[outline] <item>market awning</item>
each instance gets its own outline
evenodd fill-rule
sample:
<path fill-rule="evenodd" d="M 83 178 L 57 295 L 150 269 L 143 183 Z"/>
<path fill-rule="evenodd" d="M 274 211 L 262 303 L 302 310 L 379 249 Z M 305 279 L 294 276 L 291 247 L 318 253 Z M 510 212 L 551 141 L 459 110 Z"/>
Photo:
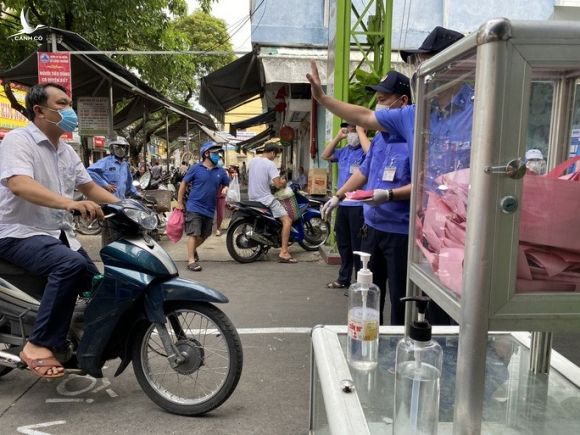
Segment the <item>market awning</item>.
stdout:
<path fill-rule="evenodd" d="M 263 84 L 276 83 L 307 83 L 306 73 L 310 71 L 310 60 L 316 60 L 322 84 L 326 84 L 326 68 L 328 56 L 328 52 L 326 49 L 306 48 L 278 47 L 260 47 L 259 59 L 263 69 Z"/>
<path fill-rule="evenodd" d="M 246 129 L 250 127 L 263 124 L 267 124 L 274 123 L 276 119 L 276 112 L 273 110 L 271 110 L 266 112 L 239 122 L 230 124 L 230 134 L 236 136 L 236 130 L 241 129 Z"/>
<path fill-rule="evenodd" d="M 206 125 L 210 128 L 216 129 L 215 125 L 209 116 L 178 105 L 174 103 L 105 54 L 73 54 L 78 51 L 98 51 L 98 49 L 76 33 L 60 29 L 42 26 L 29 35 L 44 42 L 40 49 L 47 50 L 46 44 L 51 34 L 57 34 L 57 49 L 63 51 L 71 51 L 72 93 L 75 98 L 83 96 L 96 96 L 109 97 L 109 87 L 113 87 L 113 101 L 132 100 L 126 108 L 121 111 L 120 116 L 114 120 L 114 128 L 122 128 L 142 116 L 144 104 L 150 113 L 165 107 L 178 115 L 187 117 L 197 123 Z M 35 51 L 12 69 L 0 72 L 0 78 L 6 82 L 15 82 L 28 86 L 32 86 L 38 82 L 37 69 L 37 54 Z"/>
<path fill-rule="evenodd" d="M 245 152 L 258 147 L 269 139 L 274 136 L 274 131 L 270 128 L 245 141 L 242 141 L 235 145 L 240 149 Z"/>
<path fill-rule="evenodd" d="M 251 52 L 241 57 L 235 61 L 202 78 L 200 88 L 200 95 L 199 100 L 201 105 L 206 108 L 208 112 L 223 122 L 225 113 L 231 110 L 254 97 L 261 95 L 263 89 L 261 85 L 259 63 L 255 52 Z"/>

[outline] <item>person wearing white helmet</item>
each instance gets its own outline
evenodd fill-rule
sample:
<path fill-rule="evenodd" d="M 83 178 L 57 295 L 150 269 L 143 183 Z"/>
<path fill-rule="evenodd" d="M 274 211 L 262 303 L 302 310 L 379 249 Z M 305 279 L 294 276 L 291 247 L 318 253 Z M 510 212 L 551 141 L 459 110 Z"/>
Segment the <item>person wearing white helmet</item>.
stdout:
<path fill-rule="evenodd" d="M 526 151 L 525 156 L 526 166 L 527 170 L 537 175 L 544 175 L 547 169 L 546 162 L 543 155 L 542 151 L 538 149 L 530 149 Z"/>
<path fill-rule="evenodd" d="M 129 143 L 124 137 L 119 136 L 108 139 L 107 144 L 111 154 L 103 158 L 91 165 L 87 170 L 94 182 L 113 194 L 120 199 L 137 195 L 137 191 L 132 184 L 133 181 L 129 165 L 125 158 L 129 155 Z"/>

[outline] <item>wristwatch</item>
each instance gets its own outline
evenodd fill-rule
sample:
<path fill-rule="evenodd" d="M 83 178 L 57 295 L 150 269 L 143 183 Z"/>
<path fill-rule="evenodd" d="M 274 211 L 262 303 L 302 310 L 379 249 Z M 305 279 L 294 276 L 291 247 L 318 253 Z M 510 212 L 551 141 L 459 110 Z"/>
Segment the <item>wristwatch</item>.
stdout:
<path fill-rule="evenodd" d="M 389 202 L 393 200 L 393 198 L 394 194 L 392 189 L 388 189 L 387 192 L 387 201 L 389 201 Z"/>

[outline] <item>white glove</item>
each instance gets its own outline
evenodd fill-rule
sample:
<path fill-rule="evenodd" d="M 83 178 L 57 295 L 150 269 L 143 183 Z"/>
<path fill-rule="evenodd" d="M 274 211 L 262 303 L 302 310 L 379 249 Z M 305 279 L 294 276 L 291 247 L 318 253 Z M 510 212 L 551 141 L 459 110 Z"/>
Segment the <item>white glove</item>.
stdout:
<path fill-rule="evenodd" d="M 365 201 L 365 203 L 372 206 L 376 206 L 392 200 L 392 190 L 388 189 L 374 189 L 373 192 L 373 196 L 371 200 Z"/>
<path fill-rule="evenodd" d="M 329 220 L 332 210 L 338 207 L 339 201 L 340 203 L 338 196 L 334 196 L 326 202 L 323 206 L 321 210 L 321 215 L 324 221 L 325 220 Z"/>

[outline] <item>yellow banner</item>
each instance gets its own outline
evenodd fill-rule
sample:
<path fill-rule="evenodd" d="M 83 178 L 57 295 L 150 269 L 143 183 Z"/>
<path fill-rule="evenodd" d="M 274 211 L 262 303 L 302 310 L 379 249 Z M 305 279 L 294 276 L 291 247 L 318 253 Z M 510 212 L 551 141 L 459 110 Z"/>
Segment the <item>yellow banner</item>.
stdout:
<path fill-rule="evenodd" d="M 8 99 L 2 86 L 0 86 L 0 129 L 12 129 L 26 126 L 28 122 L 27 118 L 12 108 Z M 13 93 L 19 103 L 23 106 L 25 106 L 25 99 L 26 91 L 13 87 L 12 88 Z"/>

